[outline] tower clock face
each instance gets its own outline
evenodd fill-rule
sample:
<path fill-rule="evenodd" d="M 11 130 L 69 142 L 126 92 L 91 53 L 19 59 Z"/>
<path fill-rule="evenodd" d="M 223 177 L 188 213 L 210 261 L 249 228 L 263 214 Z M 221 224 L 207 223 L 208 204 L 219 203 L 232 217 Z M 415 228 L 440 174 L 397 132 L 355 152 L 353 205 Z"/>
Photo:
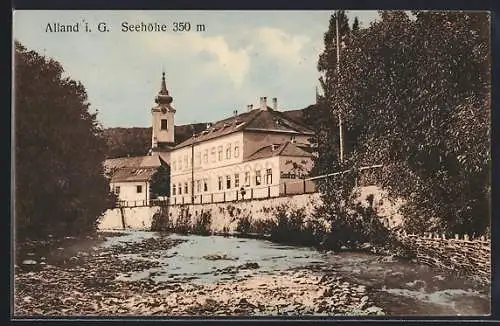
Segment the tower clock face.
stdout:
<path fill-rule="evenodd" d="M 167 109 L 163 107 L 161 110 L 162 113 L 165 114 L 167 113 Z"/>

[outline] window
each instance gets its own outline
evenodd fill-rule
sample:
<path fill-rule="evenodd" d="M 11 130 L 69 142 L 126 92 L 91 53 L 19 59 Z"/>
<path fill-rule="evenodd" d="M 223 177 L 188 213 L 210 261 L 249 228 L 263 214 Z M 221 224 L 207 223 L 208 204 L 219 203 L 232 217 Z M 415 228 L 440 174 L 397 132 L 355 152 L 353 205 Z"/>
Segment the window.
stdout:
<path fill-rule="evenodd" d="M 198 166 L 201 165 L 201 152 L 197 152 L 196 155 L 196 163 Z"/>
<path fill-rule="evenodd" d="M 213 148 L 212 146 L 211 151 L 212 162 L 216 162 L 216 150 L 214 146 Z"/>
<path fill-rule="evenodd" d="M 231 187 L 231 176 L 227 175 L 229 176 L 226 176 L 226 189 L 230 189 Z"/>
<path fill-rule="evenodd" d="M 172 186 L 172 195 L 176 195 L 176 186 L 174 183 Z"/>
<path fill-rule="evenodd" d="M 187 194 L 188 194 L 188 184 L 186 181 L 184 184 L 184 193 Z"/>
<path fill-rule="evenodd" d="M 231 148 L 229 144 L 228 147 L 226 149 L 226 159 L 230 159 L 231 157 Z"/>
<path fill-rule="evenodd" d="M 204 179 L 204 191 L 207 192 L 208 190 L 208 184 L 207 179 Z"/>
<path fill-rule="evenodd" d="M 178 190 L 180 196 L 182 193 L 182 187 L 180 182 L 178 185 Z"/>
<path fill-rule="evenodd" d="M 250 186 L 250 172 L 245 172 L 245 186 L 248 186 L 246 187 Z"/>
<path fill-rule="evenodd" d="M 239 174 L 235 174 L 234 177 L 234 184 L 235 188 L 238 188 L 239 186 Z"/>
<path fill-rule="evenodd" d="M 114 193 L 117 195 L 119 195 L 120 191 L 120 186 L 116 186 L 114 190 Z"/>
<path fill-rule="evenodd" d="M 259 170 L 255 171 L 255 183 L 256 185 L 260 185 L 261 183 L 261 172 L 262 171 Z"/>
<path fill-rule="evenodd" d="M 222 178 L 220 175 L 218 178 L 218 189 L 221 190 L 222 190 Z"/>
<path fill-rule="evenodd" d="M 223 153 L 222 146 L 219 146 L 218 149 L 218 161 L 222 161 L 223 155 Z"/>
<path fill-rule="evenodd" d="M 161 119 L 161 130 L 167 130 L 168 123 L 167 119 Z"/>
<path fill-rule="evenodd" d="M 137 193 L 142 193 L 142 185 L 137 185 L 136 188 Z"/>
<path fill-rule="evenodd" d="M 176 161 L 173 161 L 172 166 L 172 170 L 175 171 L 176 169 Z"/>
<path fill-rule="evenodd" d="M 266 172 L 266 184 L 272 184 L 272 169 L 267 169 Z"/>
<path fill-rule="evenodd" d="M 204 152 L 204 163 L 208 163 L 208 150 L 207 148 Z"/>
<path fill-rule="evenodd" d="M 197 193 L 200 193 L 201 191 L 201 182 L 202 181 L 198 180 L 196 182 L 196 189 Z"/>
<path fill-rule="evenodd" d="M 238 158 L 240 153 L 239 152 L 239 146 L 235 146 L 234 151 L 235 152 L 234 155 L 235 158 Z"/>

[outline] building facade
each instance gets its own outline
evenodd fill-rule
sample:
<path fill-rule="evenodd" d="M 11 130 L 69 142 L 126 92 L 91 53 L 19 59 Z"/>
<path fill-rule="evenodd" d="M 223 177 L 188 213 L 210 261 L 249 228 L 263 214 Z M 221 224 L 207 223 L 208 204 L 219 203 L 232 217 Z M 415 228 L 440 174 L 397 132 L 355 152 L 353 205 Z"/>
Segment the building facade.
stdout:
<path fill-rule="evenodd" d="M 177 204 L 188 203 L 202 203 L 228 201 L 243 199 L 272 197 L 304 191 L 313 191 L 311 182 L 305 184 L 300 178 L 308 172 L 312 166 L 312 156 L 308 140 L 314 133 L 300 123 L 292 120 L 277 110 L 277 100 L 273 99 L 273 108 L 267 106 L 267 98 L 261 97 L 259 107 L 247 106 L 247 112 L 207 125 L 206 129 L 175 147 L 170 154 L 171 180 L 171 203 Z"/>
<path fill-rule="evenodd" d="M 168 166 L 170 170 L 170 204 L 219 202 L 243 199 L 272 197 L 314 191 L 314 183 L 301 179 L 312 168 L 312 156 L 309 139 L 314 133 L 301 122 L 293 119 L 278 110 L 277 98 L 273 98 L 272 108 L 268 106 L 266 97 L 261 97 L 259 106 L 248 105 L 245 112 L 239 114 L 235 111 L 232 116 L 212 124 L 207 124 L 206 129 L 175 146 L 175 115 L 176 111 L 172 105 L 173 99 L 166 86 L 165 73 L 162 73 L 160 90 L 154 100 L 155 104 L 151 109 L 152 125 L 151 148 L 147 156 L 111 159 L 105 162 L 106 169 L 111 176 L 110 184 L 111 188 L 122 202 L 149 202 L 152 198 L 150 188 L 151 178 L 161 165 Z"/>
<path fill-rule="evenodd" d="M 125 206 L 147 206 L 152 198 L 151 191 L 151 179 L 161 165 L 168 164 L 161 160 L 160 155 L 150 155 L 148 156 L 128 157 L 111 159 L 105 160 L 105 168 L 111 176 L 110 183 L 111 190 L 117 196 L 119 203 Z"/>

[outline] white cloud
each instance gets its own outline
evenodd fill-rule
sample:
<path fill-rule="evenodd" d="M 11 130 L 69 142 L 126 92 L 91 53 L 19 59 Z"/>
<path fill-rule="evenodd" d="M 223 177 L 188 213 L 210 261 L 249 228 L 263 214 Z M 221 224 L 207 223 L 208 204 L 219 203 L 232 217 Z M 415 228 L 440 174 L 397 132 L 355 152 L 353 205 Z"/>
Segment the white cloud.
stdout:
<path fill-rule="evenodd" d="M 249 47 L 232 50 L 226 40 L 223 36 L 205 36 L 193 33 L 187 34 L 163 34 L 156 36 L 152 33 L 143 37 L 150 49 L 155 50 L 161 53 L 170 54 L 173 52 L 180 54 L 187 54 L 194 55 L 202 53 L 206 53 L 213 56 L 213 60 L 202 63 L 204 72 L 219 73 L 222 71 L 233 83 L 238 88 L 242 85 L 250 68 Z"/>
<path fill-rule="evenodd" d="M 291 64 L 298 64 L 305 60 L 301 53 L 304 49 L 311 41 L 309 37 L 302 35 L 297 35 L 289 34 L 279 28 L 265 27 L 261 27 L 256 30 L 254 34 L 254 43 L 260 43 L 259 50 L 261 49 L 263 53 L 279 58 L 286 61 Z"/>

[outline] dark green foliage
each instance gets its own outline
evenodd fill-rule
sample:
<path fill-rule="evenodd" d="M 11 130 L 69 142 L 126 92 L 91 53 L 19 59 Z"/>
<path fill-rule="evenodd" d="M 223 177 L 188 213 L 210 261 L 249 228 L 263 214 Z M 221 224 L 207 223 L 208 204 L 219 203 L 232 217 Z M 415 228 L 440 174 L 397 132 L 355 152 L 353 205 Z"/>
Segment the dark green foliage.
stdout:
<path fill-rule="evenodd" d="M 240 216 L 237 221 L 236 231 L 242 234 L 247 234 L 251 233 L 252 229 L 252 223 L 253 223 L 252 219 L 250 215 L 243 215 L 245 216 Z"/>
<path fill-rule="evenodd" d="M 298 239 L 301 235 L 302 230 L 304 225 L 304 221 L 305 217 L 303 208 L 295 210 L 290 209 L 285 205 L 281 205 L 276 209 L 275 216 L 275 224 L 273 228 L 270 233 L 271 235 L 271 239 L 280 242 L 286 242 L 292 239 Z"/>
<path fill-rule="evenodd" d="M 111 158 L 131 156 L 137 156 L 146 155 L 151 148 L 152 128 L 150 127 L 147 128 L 134 127 L 130 128 L 108 128 L 104 130 L 103 134 L 108 146 L 107 158 Z M 207 123 L 197 123 L 195 124 L 175 126 L 175 145 L 179 144 L 192 136 L 193 128 L 195 132 L 199 132 L 205 129 Z"/>
<path fill-rule="evenodd" d="M 168 206 L 162 206 L 164 205 L 160 206 L 160 211 L 154 214 L 152 220 L 151 230 L 154 231 L 170 231 L 172 227 L 171 222 L 168 215 Z"/>
<path fill-rule="evenodd" d="M 189 212 L 189 208 L 186 206 L 181 206 L 179 210 L 179 215 L 177 219 L 175 221 L 172 226 L 172 231 L 181 234 L 187 234 L 192 230 L 191 221 L 191 215 Z"/>
<path fill-rule="evenodd" d="M 344 38 L 345 46 L 341 50 L 341 75 L 337 76 L 334 47 L 330 47 L 331 37 L 325 35 L 326 48 L 319 61 L 319 68 L 323 73 L 324 101 L 336 117 L 340 111 L 344 118 L 346 130 L 346 142 L 352 146 L 346 152 L 346 168 L 383 163 L 384 167 L 378 177 L 380 184 L 394 196 L 403 197 L 407 202 L 404 208 L 405 228 L 410 232 L 434 231 L 452 233 L 484 233 L 489 227 L 490 172 L 490 66 L 490 18 L 487 12 L 447 12 L 425 11 L 413 12 L 416 19 L 412 20 L 403 11 L 381 11 L 381 20 Z M 320 153 L 316 173 L 324 173 L 331 170 L 328 155 Z M 321 128 L 328 122 L 319 122 L 320 130 L 329 133 Z M 325 215 L 335 215 L 338 211 L 334 209 Z M 334 33 L 331 25 L 327 35 Z"/>
<path fill-rule="evenodd" d="M 152 177 L 150 185 L 151 189 L 151 197 L 156 198 L 159 196 L 170 196 L 170 167 L 167 165 L 161 165 Z"/>
<path fill-rule="evenodd" d="M 202 210 L 200 215 L 197 216 L 194 224 L 193 233 L 199 235 L 211 235 L 211 212 L 206 210 L 204 211 Z"/>
<path fill-rule="evenodd" d="M 102 130 L 97 120 L 97 113 L 90 113 L 85 88 L 81 83 L 63 76 L 64 70 L 59 63 L 28 50 L 16 41 L 14 66 L 15 82 L 15 220 L 17 238 L 37 237 L 49 234 L 58 235 L 77 235 L 94 231 L 103 212 L 114 204 L 113 197 L 109 191 L 109 184 L 104 174 L 102 163 L 105 157 L 106 144 L 102 136 Z"/>

